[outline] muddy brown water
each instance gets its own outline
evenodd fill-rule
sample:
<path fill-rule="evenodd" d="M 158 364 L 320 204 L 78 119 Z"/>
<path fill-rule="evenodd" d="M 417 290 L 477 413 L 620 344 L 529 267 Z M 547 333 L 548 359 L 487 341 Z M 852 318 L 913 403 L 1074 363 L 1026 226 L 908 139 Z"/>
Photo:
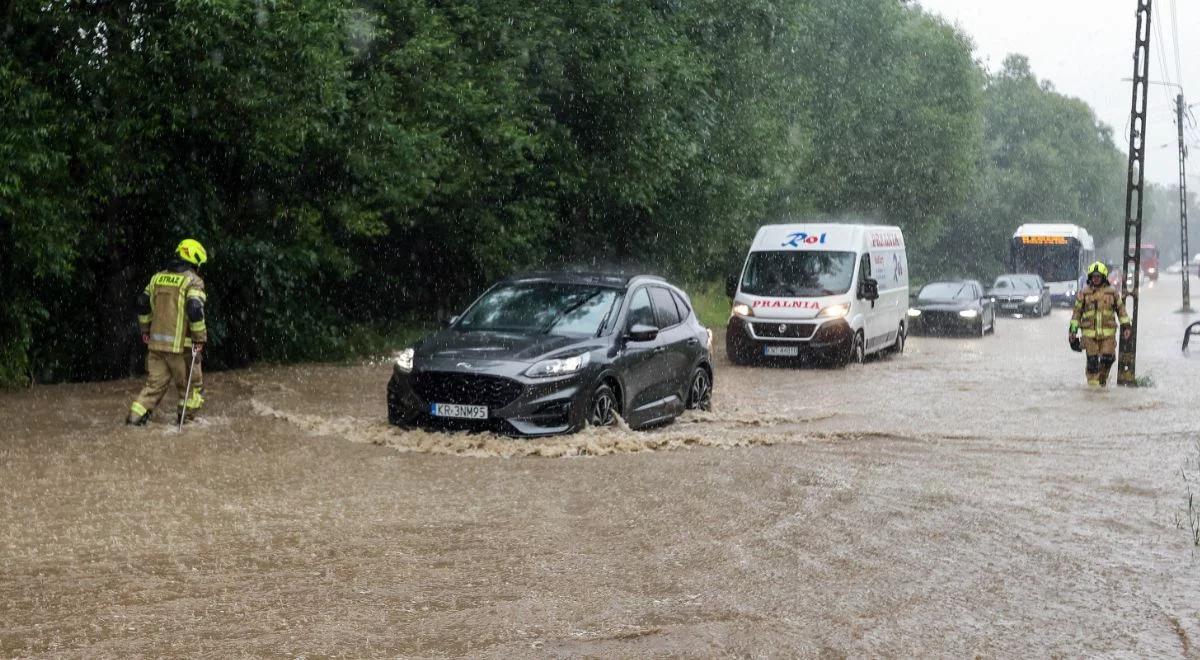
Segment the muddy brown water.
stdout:
<path fill-rule="evenodd" d="M 650 432 L 598 431 L 545 440 L 403 432 L 383 424 L 382 394 L 391 365 L 265 367 L 210 376 L 208 416 L 178 434 L 164 422 L 133 430 L 119 423 L 137 382 L 49 386 L 0 395 L 0 650 L 3 656 L 709 656 L 986 656 L 1071 655 L 1197 656 L 1200 639 L 1200 572 L 1188 519 L 1186 474 L 1198 475 L 1200 358 L 1179 355 L 1178 285 L 1166 282 L 1144 294 L 1138 373 L 1154 378 L 1154 387 L 1093 392 L 1083 387 L 1082 358 L 1065 348 L 1066 311 L 1045 319 L 1004 319 L 989 338 L 913 338 L 904 355 L 842 370 L 718 367 L 715 409 Z"/>

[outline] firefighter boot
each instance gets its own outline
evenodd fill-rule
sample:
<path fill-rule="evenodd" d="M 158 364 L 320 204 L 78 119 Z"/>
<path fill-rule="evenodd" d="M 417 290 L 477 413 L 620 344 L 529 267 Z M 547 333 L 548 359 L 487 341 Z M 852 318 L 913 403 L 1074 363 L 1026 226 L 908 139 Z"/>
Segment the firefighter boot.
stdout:
<path fill-rule="evenodd" d="M 126 419 L 126 425 L 143 426 L 147 424 L 152 413 L 139 403 L 135 401 L 131 405 L 130 411 Z"/>
<path fill-rule="evenodd" d="M 1101 375 L 1100 356 L 1094 354 L 1086 356 L 1086 372 L 1087 383 L 1089 388 L 1097 388 L 1101 387 Z"/>
<path fill-rule="evenodd" d="M 1102 354 L 1100 358 L 1098 381 L 1100 387 L 1106 387 L 1109 375 L 1112 367 L 1116 360 L 1115 355 L 1109 354 Z"/>

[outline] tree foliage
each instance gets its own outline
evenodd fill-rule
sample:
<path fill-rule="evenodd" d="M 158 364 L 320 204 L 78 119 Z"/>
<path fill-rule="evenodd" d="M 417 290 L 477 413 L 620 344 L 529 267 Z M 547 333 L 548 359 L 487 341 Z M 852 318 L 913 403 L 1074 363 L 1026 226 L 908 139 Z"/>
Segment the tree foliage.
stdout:
<path fill-rule="evenodd" d="M 439 0 L 66 0 L 0 5 L 0 307 L 0 382 L 123 376 L 135 368 L 140 354 L 132 308 L 134 296 L 182 237 L 196 237 L 209 247 L 211 359 L 223 364 L 331 357 L 350 347 L 349 325 L 435 317 L 457 308 L 489 280 L 517 269 L 561 265 L 635 265 L 695 280 L 717 277 L 730 269 L 759 223 L 825 214 L 897 223 L 905 228 L 918 269 L 995 272 L 1014 225 L 1033 219 L 1076 221 L 1103 234 L 1119 225 L 1122 157 L 1087 107 L 1040 84 L 1019 57 L 991 76 L 972 61 L 970 41 L 948 24 L 898 0 L 612 0 L 446 2 Z"/>

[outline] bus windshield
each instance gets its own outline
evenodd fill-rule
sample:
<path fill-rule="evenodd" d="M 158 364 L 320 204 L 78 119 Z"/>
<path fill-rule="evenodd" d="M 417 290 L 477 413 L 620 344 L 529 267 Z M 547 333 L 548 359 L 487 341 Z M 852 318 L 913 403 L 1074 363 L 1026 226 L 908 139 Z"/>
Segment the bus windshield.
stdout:
<path fill-rule="evenodd" d="M 1012 248 L 1012 269 L 1016 272 L 1037 274 L 1046 282 L 1054 282 L 1075 281 L 1080 275 L 1080 247 L 1073 242 L 1062 244 L 1026 244 L 1014 241 Z"/>

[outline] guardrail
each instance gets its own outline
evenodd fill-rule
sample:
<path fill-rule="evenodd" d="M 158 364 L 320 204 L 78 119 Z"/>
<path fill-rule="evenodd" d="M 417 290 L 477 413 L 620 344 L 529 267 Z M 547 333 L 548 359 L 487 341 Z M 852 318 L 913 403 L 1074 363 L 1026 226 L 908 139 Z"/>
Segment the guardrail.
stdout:
<path fill-rule="evenodd" d="M 1200 336 L 1200 321 L 1197 321 L 1188 326 L 1185 332 L 1182 344 L 1182 350 L 1185 354 L 1189 354 L 1189 342 L 1192 336 Z"/>

